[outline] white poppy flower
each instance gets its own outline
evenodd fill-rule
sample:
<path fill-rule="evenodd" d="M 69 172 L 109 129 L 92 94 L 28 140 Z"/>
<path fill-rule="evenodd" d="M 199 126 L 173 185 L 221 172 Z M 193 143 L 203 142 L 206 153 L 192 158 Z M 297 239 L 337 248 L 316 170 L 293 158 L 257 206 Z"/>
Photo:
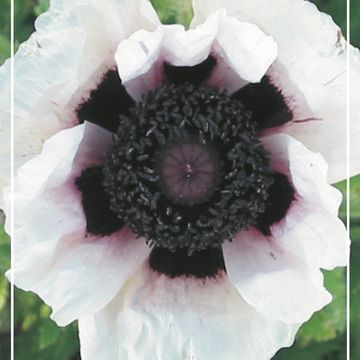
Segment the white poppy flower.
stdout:
<path fill-rule="evenodd" d="M 54 0 L 49 11 L 36 21 L 37 32 L 21 46 L 16 56 L 16 101 L 17 175 L 15 179 L 14 260 L 12 270 L 17 287 L 35 292 L 53 309 L 52 318 L 61 326 L 79 319 L 82 359 L 101 359 L 228 359 L 262 360 L 271 358 L 279 348 L 291 345 L 299 326 L 330 301 L 332 296 L 324 289 L 321 270 L 346 265 L 349 241 L 343 224 L 337 217 L 342 195 L 328 183 L 345 177 L 345 44 L 336 25 L 309 3 L 299 0 L 217 1 L 194 1 L 195 16 L 191 31 L 177 25 L 161 25 L 148 0 L 74 1 Z M 359 52 L 351 48 L 353 78 L 360 80 Z M 0 73 L 6 87 L 8 63 Z M 356 117 L 351 125 L 354 133 L 359 130 Z M 9 193 L 5 191 L 5 203 L 9 206 Z M 6 102 L 5 96 L 0 99 L 1 109 Z"/>

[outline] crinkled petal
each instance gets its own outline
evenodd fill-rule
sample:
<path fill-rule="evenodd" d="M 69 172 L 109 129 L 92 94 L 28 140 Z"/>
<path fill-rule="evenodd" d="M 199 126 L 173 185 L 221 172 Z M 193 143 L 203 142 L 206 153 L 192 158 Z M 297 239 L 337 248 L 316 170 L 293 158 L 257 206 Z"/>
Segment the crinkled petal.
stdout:
<path fill-rule="evenodd" d="M 165 63 L 177 66 L 194 66 L 202 62 L 210 55 L 215 57 L 218 64 L 214 71 L 214 76 L 209 79 L 209 83 L 233 91 L 250 81 L 259 81 L 276 57 L 277 49 L 275 42 L 271 37 L 265 35 L 255 24 L 241 23 L 234 18 L 228 17 L 223 10 L 209 16 L 205 22 L 194 29 L 187 31 L 180 25 L 162 25 L 152 32 L 141 30 L 120 43 L 115 56 L 120 76 L 123 80 L 126 88 L 133 97 L 140 99 L 143 94 L 159 86 L 163 80 L 163 67 Z"/>
<path fill-rule="evenodd" d="M 229 277 L 243 297 L 263 316 L 273 320 L 279 320 L 291 323 L 298 323 L 307 321 L 313 313 L 330 302 L 331 296 L 323 286 L 323 278 L 320 268 L 330 269 L 346 265 L 348 258 L 349 241 L 344 225 L 337 217 L 341 196 L 336 189 L 326 183 L 327 166 L 320 154 L 314 154 L 298 141 L 284 134 L 270 136 L 262 139 L 264 146 L 271 152 L 273 170 L 287 175 L 295 190 L 295 199 L 283 220 L 271 226 L 271 236 L 266 237 L 259 231 L 255 229 L 239 233 L 232 242 L 228 242 L 223 245 L 225 264 Z"/>
<path fill-rule="evenodd" d="M 294 254 L 303 254 L 303 258 L 312 266 L 319 267 L 330 270 L 338 266 L 345 266 L 348 262 L 350 241 L 344 224 L 338 217 L 338 213 L 342 198 L 341 192 L 327 183 L 327 175 L 328 167 L 322 156 L 318 153 L 314 153 L 305 147 L 298 141 L 287 135 L 280 134 L 266 137 L 262 139 L 264 146 L 271 152 L 272 166 L 275 170 L 285 173 L 291 180 L 296 192 L 296 198 L 283 221 L 273 226 L 271 230 L 274 236 L 283 240 L 283 246 L 292 247 Z"/>
<path fill-rule="evenodd" d="M 173 279 L 158 274 L 144 267 L 127 285 L 110 304 L 99 313 L 79 321 L 82 360 L 98 359 L 107 360 L 139 359 L 148 360 L 159 359 L 236 360 L 242 359 L 251 360 L 259 360 L 270 359 L 279 348 L 292 345 L 298 325 L 291 325 L 278 321 L 267 320 L 259 315 L 254 309 L 245 302 L 229 282 L 225 274 L 215 279 L 199 280 L 184 277 Z"/>
<path fill-rule="evenodd" d="M 265 34 L 254 24 L 240 22 L 232 17 L 224 17 L 224 19 L 219 26 L 219 30 L 217 36 L 217 43 L 215 47 L 218 62 L 228 66 L 245 82 L 259 82 L 277 56 L 277 46 L 273 39 Z M 242 84 L 238 82 L 236 78 L 227 78 L 227 73 L 218 68 L 215 75 L 217 81 L 210 79 L 210 83 L 221 88 L 225 88 L 231 92 L 236 91 Z M 223 80 L 219 81 L 219 77 L 223 77 Z"/>
<path fill-rule="evenodd" d="M 77 106 L 97 84 L 109 67 L 115 67 L 114 54 L 119 42 L 141 28 L 151 29 L 159 23 L 156 13 L 148 0 L 126 0 L 122 1 L 108 0 L 100 2 L 95 0 L 53 0 L 48 11 L 40 16 L 35 23 L 36 32 L 25 42 L 21 45 L 15 57 L 15 103 L 16 163 L 17 168 L 34 155 L 38 154 L 44 141 L 60 130 L 77 124 L 75 110 Z M 10 112 L 9 90 L 10 76 L 10 61 L 6 61 L 0 76 L 0 111 L 5 114 Z"/>
<path fill-rule="evenodd" d="M 102 164 L 105 156 L 112 144 L 111 133 L 93 124 L 87 123 L 60 132 L 47 141 L 41 154 L 23 165 L 15 179 L 15 209 L 14 260 L 12 267 L 15 285 L 23 289 L 35 292 L 48 304 L 53 308 L 52 318 L 60 325 L 65 325 L 80 317 L 87 316 L 99 310 L 107 304 L 149 255 L 150 250 L 142 239 L 137 239 L 129 230 L 124 229 L 105 237 L 90 236 L 86 230 L 86 220 L 83 212 L 80 193 L 73 182 L 85 167 Z"/>
<path fill-rule="evenodd" d="M 256 24 L 268 35 L 272 36 L 278 45 L 278 57 L 267 73 L 273 83 L 281 89 L 294 115 L 294 121 L 282 129 L 301 141 L 313 151 L 321 152 L 330 167 L 328 180 L 332 183 L 346 178 L 346 44 L 339 28 L 328 15 L 319 12 L 315 5 L 308 1 L 298 0 L 246 0 L 242 1 L 232 0 L 211 0 L 207 1 L 193 0 L 195 16 L 192 27 L 206 21 L 207 17 L 220 9 L 226 9 L 229 15 L 239 20 Z M 360 144 L 357 140 L 360 135 L 360 118 L 359 103 L 357 99 L 360 88 L 360 52 L 350 46 L 351 99 L 351 174 L 360 173 Z"/>
<path fill-rule="evenodd" d="M 159 27 L 153 32 L 149 32 L 144 30 L 140 30 L 127 39 L 121 42 L 118 47 L 115 56 L 119 74 L 128 93 L 137 100 L 140 100 L 142 95 L 155 88 L 161 83 L 163 78 L 162 65 L 158 60 L 161 52 L 161 44 L 163 36 L 163 28 Z"/>
<path fill-rule="evenodd" d="M 223 249 L 226 268 L 230 279 L 244 299 L 258 311 L 264 317 L 273 320 L 279 320 L 288 323 L 301 323 L 307 321 L 313 314 L 331 301 L 331 296 L 323 286 L 322 274 L 319 269 L 308 268 L 304 262 L 299 258 L 281 248 L 277 241 L 265 237 L 258 230 L 250 230 L 239 234 L 232 242 L 228 242 L 223 245 Z"/>

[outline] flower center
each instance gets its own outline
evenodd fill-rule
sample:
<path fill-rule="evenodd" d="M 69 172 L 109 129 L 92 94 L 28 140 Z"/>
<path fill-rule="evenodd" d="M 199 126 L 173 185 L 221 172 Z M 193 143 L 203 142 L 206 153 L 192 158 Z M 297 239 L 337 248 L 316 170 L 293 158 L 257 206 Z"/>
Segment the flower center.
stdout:
<path fill-rule="evenodd" d="M 215 189 L 219 174 L 219 163 L 216 151 L 209 146 L 203 145 L 191 139 L 182 139 L 172 144 L 167 147 L 167 148 L 161 155 L 158 161 L 158 171 L 160 178 L 161 187 L 170 200 L 176 203 L 187 205 L 192 205 L 206 201 Z"/>
<path fill-rule="evenodd" d="M 131 109 L 129 115 L 120 117 L 120 123 L 117 133 L 114 137 L 114 146 L 103 171 L 104 177 L 103 186 L 110 198 L 111 210 L 137 234 L 144 237 L 150 244 L 173 251 L 184 249 L 189 253 L 212 247 L 219 247 L 224 241 L 229 240 L 239 231 L 256 224 L 258 218 L 265 210 L 268 191 L 273 182 L 273 174 L 270 167 L 268 154 L 257 138 L 251 112 L 247 111 L 239 101 L 232 100 L 226 93 L 210 87 L 203 86 L 197 87 L 187 83 L 164 86 L 146 95 L 141 102 Z"/>

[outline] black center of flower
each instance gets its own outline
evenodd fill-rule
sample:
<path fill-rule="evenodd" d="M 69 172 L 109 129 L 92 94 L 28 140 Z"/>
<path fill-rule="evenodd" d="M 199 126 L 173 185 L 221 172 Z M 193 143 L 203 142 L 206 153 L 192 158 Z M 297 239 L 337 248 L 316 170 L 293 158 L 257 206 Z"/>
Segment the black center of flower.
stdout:
<path fill-rule="evenodd" d="M 121 116 L 117 133 L 114 137 L 113 149 L 103 170 L 103 186 L 109 197 L 111 210 L 138 235 L 144 237 L 149 244 L 172 251 L 183 249 L 190 254 L 211 247 L 219 247 L 224 241 L 232 239 L 236 232 L 257 224 L 257 220 L 260 214 L 265 212 L 269 189 L 273 183 L 273 176 L 269 163 L 268 154 L 257 138 L 252 113 L 246 110 L 240 101 L 233 100 L 225 93 L 213 88 L 204 86 L 196 87 L 189 83 L 164 86 L 147 94 L 140 103 L 130 109 L 129 115 Z"/>
<path fill-rule="evenodd" d="M 215 150 L 210 147 L 190 139 L 182 139 L 170 145 L 161 155 L 158 162 L 158 171 L 162 188 L 165 194 L 175 203 L 187 205 L 192 205 L 206 201 L 214 190 L 219 176 L 219 164 L 218 157 Z"/>

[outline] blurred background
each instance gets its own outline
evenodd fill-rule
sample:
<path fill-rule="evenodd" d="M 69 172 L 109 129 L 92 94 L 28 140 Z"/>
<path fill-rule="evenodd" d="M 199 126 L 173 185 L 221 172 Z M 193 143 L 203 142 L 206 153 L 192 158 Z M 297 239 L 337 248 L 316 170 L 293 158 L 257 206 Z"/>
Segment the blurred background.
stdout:
<path fill-rule="evenodd" d="M 36 295 L 15 289 L 15 351 L 17 360 L 79 360 L 79 345 L 77 335 L 77 327 L 75 323 L 65 328 L 59 328 L 49 317 L 51 310 L 39 300 Z M 294 346 L 289 349 L 282 349 L 273 360 L 344 360 L 346 356 L 346 309 L 345 305 L 346 281 L 344 268 L 329 272 L 324 271 L 326 287 L 333 295 L 333 302 L 321 311 L 315 314 L 309 322 L 303 325 L 298 335 Z M 352 359 L 360 359 L 360 176 L 351 179 L 351 235 L 352 239 L 351 272 L 351 333 Z M 0 359 L 5 360 L 10 359 L 10 313 L 9 284 L 3 275 L 10 265 L 10 240 L 3 230 L 1 215 L 0 218 Z M 34 30 L 34 19 L 48 8 L 50 0 L 23 0 L 15 2 L 15 47 L 27 39 Z M 188 27 L 192 17 L 191 0 L 152 0 L 164 23 L 182 23 Z M 10 0 L 0 0 L 0 64 L 10 55 L 10 26 L 9 22 Z M 346 28 L 346 0 L 316 0 L 314 1 L 321 10 L 331 15 L 345 34 Z M 351 39 L 355 46 L 360 47 L 360 1 L 353 1 L 351 7 Z M 344 222 L 346 205 L 344 201 L 340 214 Z M 344 182 L 336 185 L 345 194 L 346 186 Z"/>

